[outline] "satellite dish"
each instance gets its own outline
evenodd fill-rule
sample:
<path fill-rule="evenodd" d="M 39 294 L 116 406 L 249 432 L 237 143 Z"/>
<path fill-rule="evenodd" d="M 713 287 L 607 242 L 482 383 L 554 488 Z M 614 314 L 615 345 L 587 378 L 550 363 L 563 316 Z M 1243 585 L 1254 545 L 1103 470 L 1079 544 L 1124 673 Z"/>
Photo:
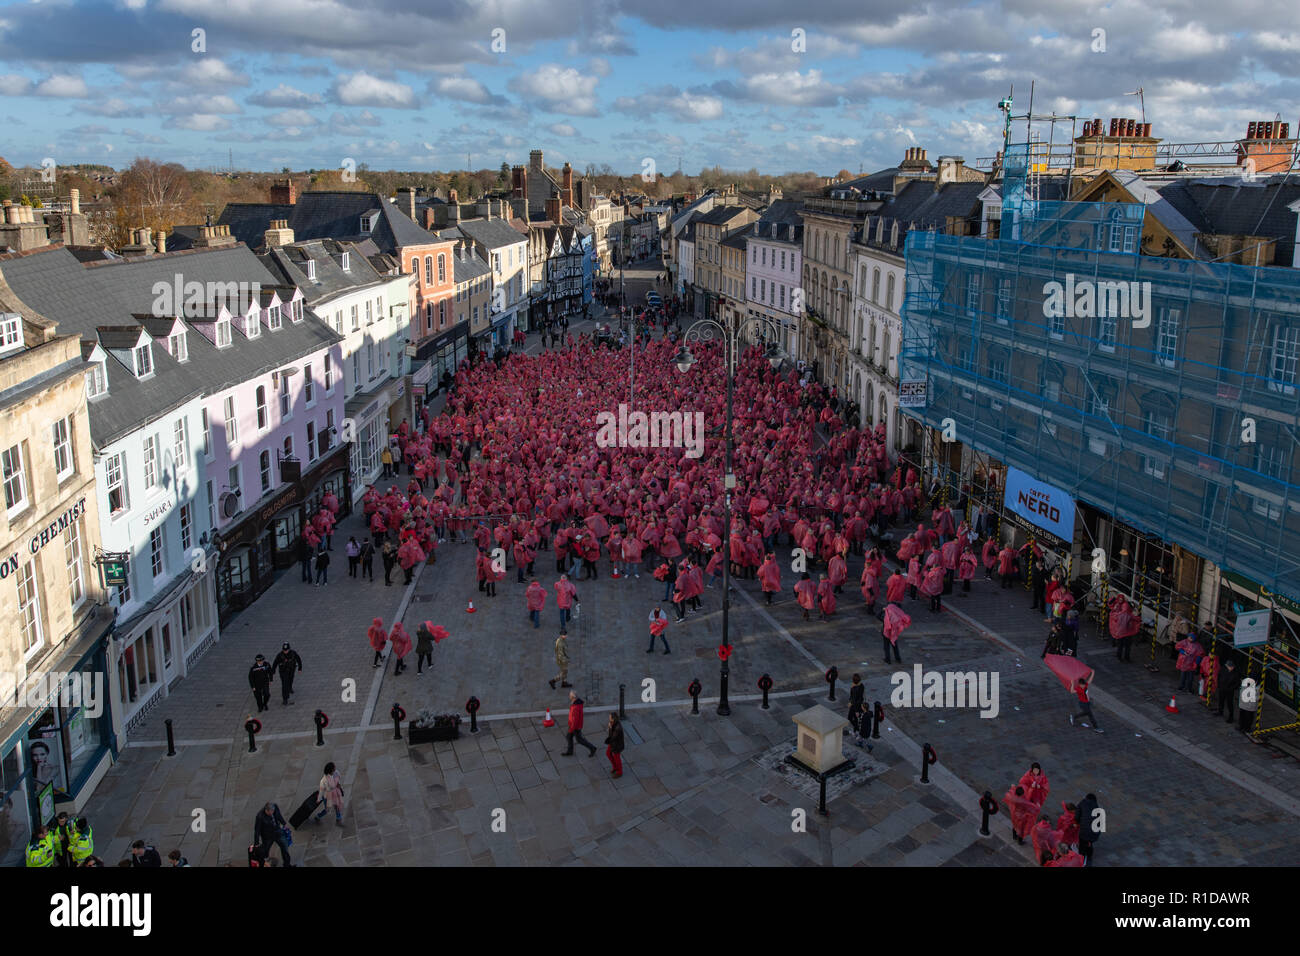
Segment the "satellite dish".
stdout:
<path fill-rule="evenodd" d="M 237 492 L 226 492 L 221 495 L 220 502 L 221 512 L 225 518 L 232 518 L 240 511 L 239 496 Z"/>

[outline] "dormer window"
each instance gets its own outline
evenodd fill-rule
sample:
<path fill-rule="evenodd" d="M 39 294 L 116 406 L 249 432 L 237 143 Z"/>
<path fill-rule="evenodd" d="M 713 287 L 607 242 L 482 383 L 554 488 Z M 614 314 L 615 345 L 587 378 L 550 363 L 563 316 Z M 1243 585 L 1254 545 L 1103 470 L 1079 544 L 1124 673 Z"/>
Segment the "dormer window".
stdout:
<path fill-rule="evenodd" d="M 0 315 L 0 356 L 23 348 L 24 344 L 24 337 L 21 316 L 17 313 L 5 313 Z"/>
<path fill-rule="evenodd" d="M 307 278 L 312 281 L 316 281 L 316 264 L 314 260 L 308 259 L 305 264 L 305 269 Z"/>
<path fill-rule="evenodd" d="M 281 307 L 277 304 L 269 307 L 267 311 L 267 317 L 268 327 L 273 331 L 281 329 Z"/>
<path fill-rule="evenodd" d="M 151 344 L 147 342 L 133 349 L 133 354 L 136 376 L 140 379 L 145 379 L 153 374 L 153 370 Z"/>
<path fill-rule="evenodd" d="M 344 272 L 350 271 L 350 252 L 344 251 L 341 255 L 340 267 Z"/>
<path fill-rule="evenodd" d="M 360 222 L 360 230 L 362 234 L 371 234 L 377 222 L 378 217 L 378 213 L 370 213 L 361 217 Z"/>
<path fill-rule="evenodd" d="M 291 302 L 290 306 L 291 312 L 291 320 L 296 323 L 303 321 L 304 315 L 303 304 L 303 300 L 298 299 Z"/>
<path fill-rule="evenodd" d="M 168 340 L 168 345 L 169 351 L 173 358 L 179 363 L 185 363 L 188 359 L 187 339 L 185 331 L 178 331 L 170 336 Z"/>
<path fill-rule="evenodd" d="M 216 323 L 215 332 L 215 337 L 216 347 L 220 349 L 230 347 L 232 339 L 231 332 L 231 323 L 229 319 L 221 319 Z"/>
<path fill-rule="evenodd" d="M 253 339 L 260 336 L 260 324 L 258 320 L 258 311 L 255 309 L 245 317 L 245 334 L 248 339 Z"/>
<path fill-rule="evenodd" d="M 96 361 L 91 363 L 90 367 L 85 374 L 87 400 L 93 400 L 107 394 L 108 388 L 106 369 L 104 361 Z"/>

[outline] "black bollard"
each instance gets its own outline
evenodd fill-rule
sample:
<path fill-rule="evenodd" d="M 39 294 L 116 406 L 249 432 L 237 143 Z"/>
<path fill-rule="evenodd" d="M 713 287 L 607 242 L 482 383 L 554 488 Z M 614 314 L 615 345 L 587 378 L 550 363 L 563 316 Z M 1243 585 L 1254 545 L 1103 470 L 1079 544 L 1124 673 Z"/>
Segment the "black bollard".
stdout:
<path fill-rule="evenodd" d="M 401 740 L 401 722 L 406 718 L 406 713 L 402 707 L 396 702 L 390 711 L 390 715 L 394 722 L 394 740 Z"/>
<path fill-rule="evenodd" d="M 699 715 L 698 698 L 702 690 L 702 685 L 698 679 L 694 679 L 688 687 L 688 694 L 692 699 L 692 709 L 691 713 L 694 715 Z"/>
<path fill-rule="evenodd" d="M 819 775 L 819 803 L 818 810 L 819 814 L 824 816 L 828 815 L 826 803 L 826 785 L 827 777 L 824 773 Z"/>
<path fill-rule="evenodd" d="M 477 697 L 471 696 L 466 703 L 465 708 L 470 717 L 471 725 L 470 729 L 472 733 L 477 733 L 478 731 L 476 714 L 480 707 L 480 702 Z"/>
<path fill-rule="evenodd" d="M 829 701 L 836 701 L 835 692 L 835 683 L 838 677 L 838 670 L 836 666 L 831 666 L 826 673 L 825 678 L 829 685 Z"/>
<path fill-rule="evenodd" d="M 323 731 L 329 722 L 327 715 L 321 710 L 317 709 L 314 714 L 313 721 L 316 728 L 317 739 L 316 740 L 316 746 L 320 747 L 324 747 Z"/>
<path fill-rule="evenodd" d="M 174 736 L 172 719 L 169 718 L 164 721 L 166 730 L 167 742 L 167 756 L 175 756 Z"/>
<path fill-rule="evenodd" d="M 257 751 L 255 740 L 255 734 L 261 730 L 261 723 L 250 715 L 247 720 L 244 726 L 249 738 L 249 753 L 253 753 Z"/>
<path fill-rule="evenodd" d="M 620 683 L 619 688 L 619 708 L 618 715 L 620 720 L 626 719 L 625 704 L 625 684 Z"/>
<path fill-rule="evenodd" d="M 769 709 L 768 693 L 773 686 L 773 681 L 769 674 L 764 673 L 760 678 L 758 682 L 758 686 L 762 693 L 762 709 Z"/>
<path fill-rule="evenodd" d="M 724 659 L 721 664 L 720 681 L 720 697 L 716 712 L 720 716 L 729 716 L 731 713 L 728 700 L 728 684 L 729 670 L 727 661 Z"/>
<path fill-rule="evenodd" d="M 883 720 L 885 715 L 883 707 L 880 701 L 876 701 L 874 705 L 874 723 L 872 731 L 872 739 L 880 739 L 880 725 Z"/>
<path fill-rule="evenodd" d="M 990 791 L 986 790 L 978 803 L 982 811 L 982 822 L 980 830 L 980 835 L 985 836 L 990 836 L 989 824 L 990 816 L 998 813 L 998 804 L 993 798 Z"/>
<path fill-rule="evenodd" d="M 922 771 L 920 782 L 924 784 L 929 784 L 928 770 L 930 766 L 937 762 L 937 754 L 928 742 L 923 745 L 922 758 L 923 756 Z"/>

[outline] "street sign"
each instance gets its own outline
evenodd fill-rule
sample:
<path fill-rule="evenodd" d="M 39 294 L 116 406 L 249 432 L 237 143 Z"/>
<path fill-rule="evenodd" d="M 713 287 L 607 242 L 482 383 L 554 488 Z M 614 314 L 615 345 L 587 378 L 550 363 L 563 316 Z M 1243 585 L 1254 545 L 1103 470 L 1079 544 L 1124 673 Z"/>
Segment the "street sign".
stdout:
<path fill-rule="evenodd" d="M 103 554 L 97 560 L 99 564 L 104 587 L 114 587 L 127 585 L 128 580 L 129 558 L 126 554 Z"/>
<path fill-rule="evenodd" d="M 922 378 L 917 380 L 904 380 L 899 383 L 899 407 L 910 408 L 924 408 L 927 404 L 927 380 Z"/>

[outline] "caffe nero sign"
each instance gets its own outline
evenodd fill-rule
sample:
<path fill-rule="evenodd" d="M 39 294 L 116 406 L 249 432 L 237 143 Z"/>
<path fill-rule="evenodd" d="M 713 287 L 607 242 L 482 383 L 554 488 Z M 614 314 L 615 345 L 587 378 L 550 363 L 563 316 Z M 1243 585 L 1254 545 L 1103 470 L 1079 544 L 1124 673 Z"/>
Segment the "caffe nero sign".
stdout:
<path fill-rule="evenodd" d="M 85 512 L 87 500 L 83 497 L 65 511 L 55 520 L 32 535 L 26 544 L 25 550 L 33 557 L 44 547 L 53 541 Z M 20 552 L 14 552 L 0 563 L 0 579 L 4 579 L 18 570 L 20 562 Z"/>

